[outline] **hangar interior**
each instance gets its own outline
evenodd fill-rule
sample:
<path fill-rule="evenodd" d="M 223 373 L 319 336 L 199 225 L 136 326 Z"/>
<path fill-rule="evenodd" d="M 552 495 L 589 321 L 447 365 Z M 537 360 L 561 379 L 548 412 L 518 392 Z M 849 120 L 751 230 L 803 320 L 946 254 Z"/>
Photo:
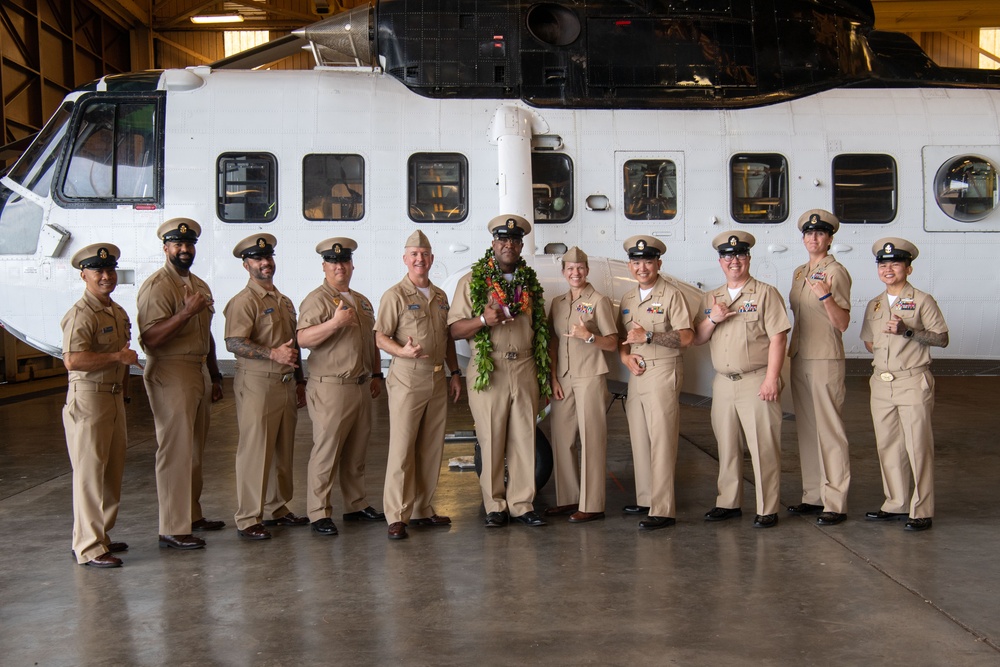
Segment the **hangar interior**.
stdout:
<path fill-rule="evenodd" d="M 282 528 L 265 544 L 244 543 L 231 528 L 208 538 L 209 548 L 190 553 L 159 550 L 156 543 L 155 432 L 141 382 L 129 411 L 129 441 L 122 514 L 115 537 L 130 543 L 126 567 L 111 573 L 76 567 L 70 557 L 71 477 L 60 415 L 67 377 L 61 362 L 0 331 L 0 524 L 13 538 L 0 551 L 9 566 L 0 573 L 0 663 L 13 665 L 212 664 L 553 664 L 987 665 L 1000 663 L 1000 574 L 993 564 L 999 511 L 994 501 L 1000 461 L 994 443 L 1000 417 L 991 407 L 1000 393 L 997 377 L 962 375 L 939 378 L 935 424 L 939 510 L 933 531 L 906 535 L 900 525 L 865 522 L 862 514 L 880 503 L 881 483 L 863 376 L 848 378 L 848 425 L 853 473 L 850 521 L 828 529 L 783 513 L 777 531 L 753 531 L 748 518 L 715 526 L 701 520 L 712 503 L 717 462 L 707 408 L 692 398 L 682 407 L 677 530 L 643 534 L 617 508 L 635 501 L 627 427 L 620 402 L 609 405 L 608 519 L 583 526 L 553 522 L 541 530 L 519 527 L 484 532 L 475 474 L 448 468 L 448 458 L 470 455 L 471 444 L 458 436 L 447 443 L 436 508 L 455 519 L 450 529 L 421 528 L 402 544 L 387 544 L 383 525 L 345 525 L 337 538 L 318 537 L 306 528 Z M 362 2 L 350 0 L 0 0 L 1 159 L 9 167 L 68 92 L 106 74 L 211 64 Z M 1000 4 L 991 0 L 873 0 L 877 28 L 907 33 L 941 66 L 1000 70 Z M 237 432 L 230 379 L 213 411 L 204 501 L 213 518 L 230 520 Z M 367 476 L 373 504 L 380 507 L 389 417 L 384 396 L 377 404 Z M 799 473 L 793 419 L 783 423 L 782 505 L 797 503 Z M 312 423 L 302 410 L 296 436 L 296 488 L 304 489 Z M 449 433 L 466 433 L 473 427 L 465 398 L 449 413 Z M 313 56 L 302 51 L 263 67 L 311 69 Z M 552 485 L 539 492 L 537 509 L 556 503 Z M 744 507 L 753 507 L 753 483 L 746 484 Z"/>

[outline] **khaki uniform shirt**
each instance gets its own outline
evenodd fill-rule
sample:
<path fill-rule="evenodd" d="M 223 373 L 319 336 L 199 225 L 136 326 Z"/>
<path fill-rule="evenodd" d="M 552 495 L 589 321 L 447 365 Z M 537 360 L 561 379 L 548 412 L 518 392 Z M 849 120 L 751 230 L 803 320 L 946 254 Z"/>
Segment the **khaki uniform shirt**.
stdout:
<path fill-rule="evenodd" d="M 896 372 L 918 368 L 931 363 L 930 347 L 900 335 L 884 333 L 885 324 L 892 315 L 900 316 L 907 328 L 916 331 L 928 331 L 939 334 L 948 332 L 948 328 L 938 305 L 932 296 L 916 289 L 906 282 L 891 309 L 886 291 L 867 304 L 860 340 L 872 344 L 874 357 L 872 364 L 877 372 Z"/>
<path fill-rule="evenodd" d="M 826 311 L 825 302 L 821 302 L 809 286 L 810 278 L 825 279 L 830 285 L 831 299 L 844 310 L 850 312 L 850 293 L 852 282 L 847 270 L 829 254 L 815 268 L 806 263 L 795 270 L 789 297 L 790 306 L 794 316 L 794 325 L 791 335 L 788 356 L 804 359 L 845 359 L 842 332 L 832 325 Z"/>
<path fill-rule="evenodd" d="M 729 311 L 738 314 L 717 325 L 709 342 L 713 366 L 717 373 L 732 374 L 748 373 L 767 367 L 770 339 L 774 336 L 789 330 L 791 326 L 782 297 L 774 287 L 750 277 L 735 299 L 731 299 L 727 284 L 705 294 L 702 301 L 702 311 L 697 318 L 698 323 L 706 318 L 711 308 L 714 296 L 718 303 L 726 305 Z"/>
<path fill-rule="evenodd" d="M 382 297 L 374 330 L 392 338 L 397 344 L 405 346 L 408 337 L 423 348 L 424 354 L 428 355 L 428 363 L 440 364 L 444 363 L 448 333 L 447 322 L 450 307 L 446 295 L 443 290 L 434 285 L 430 285 L 430 299 L 426 300 L 407 275 L 402 280 L 384 293 Z"/>
<path fill-rule="evenodd" d="M 251 279 L 246 288 L 234 296 L 225 307 L 225 338 L 245 338 L 256 344 L 275 349 L 293 338 L 296 330 L 296 313 L 291 300 L 276 289 L 272 292 L 268 292 Z M 237 355 L 235 368 L 260 372 L 291 373 L 294 367 L 266 359 L 248 359 Z"/>
<path fill-rule="evenodd" d="M 319 377 L 336 376 L 346 378 L 355 378 L 372 375 L 372 359 L 376 357 L 373 330 L 375 312 L 369 300 L 360 293 L 350 290 L 350 294 L 355 303 L 353 307 L 360 325 L 345 327 L 336 331 L 321 344 L 311 348 L 309 359 L 309 375 Z M 324 280 L 321 286 L 312 291 L 303 301 L 300 308 L 299 330 L 331 320 L 344 299 L 341 294 Z"/>
<path fill-rule="evenodd" d="M 66 313 L 61 322 L 63 334 L 63 352 L 87 352 L 102 353 L 119 352 L 131 339 L 131 325 L 127 313 L 115 301 L 106 307 L 90 291 L 85 291 L 83 297 Z M 117 364 L 112 367 L 94 371 L 84 371 L 74 370 L 69 372 L 69 382 L 80 380 L 105 384 L 123 383 L 129 367 L 121 364 Z"/>
<path fill-rule="evenodd" d="M 563 377 L 568 374 L 573 377 L 591 377 L 607 373 L 609 370 L 605 353 L 595 345 L 585 343 L 582 339 L 564 336 L 582 319 L 588 331 L 597 336 L 603 336 L 616 333 L 613 306 L 610 300 L 598 292 L 589 282 L 582 290 L 578 299 L 571 301 L 571 291 L 552 299 L 549 321 L 553 339 L 558 345 L 555 372 L 556 377 Z"/>
<path fill-rule="evenodd" d="M 533 342 L 532 309 L 528 308 L 520 312 L 513 320 L 504 325 L 496 325 L 489 330 L 493 346 L 493 359 L 503 359 L 508 354 L 516 354 L 518 359 L 533 359 Z M 448 324 L 465 319 L 478 318 L 483 312 L 473 310 L 470 291 L 471 271 L 460 279 L 455 291 L 455 300 L 448 317 Z M 469 368 L 476 369 L 474 353 Z"/>
<path fill-rule="evenodd" d="M 215 311 L 212 293 L 207 283 L 190 272 L 191 290 L 203 293 L 209 303 L 208 307 L 190 319 L 170 340 L 165 342 L 151 354 L 142 343 L 142 333 L 159 322 L 170 318 L 184 308 L 185 284 L 173 265 L 167 262 L 163 267 L 152 274 L 140 287 L 137 298 L 138 306 L 137 320 L 140 332 L 140 344 L 147 353 L 159 358 L 177 355 L 208 355 L 210 348 L 210 326 Z"/>
<path fill-rule="evenodd" d="M 640 301 L 640 293 L 638 287 L 628 292 L 620 302 L 618 318 L 618 333 L 620 338 L 624 339 L 633 322 L 654 333 L 661 333 L 692 328 L 692 318 L 686 302 L 681 292 L 669 284 L 662 276 L 658 276 L 657 280 L 646 299 Z M 651 360 L 680 357 L 683 352 L 679 349 L 654 344 L 636 343 L 631 345 L 630 353 L 642 356 L 644 360 Z"/>

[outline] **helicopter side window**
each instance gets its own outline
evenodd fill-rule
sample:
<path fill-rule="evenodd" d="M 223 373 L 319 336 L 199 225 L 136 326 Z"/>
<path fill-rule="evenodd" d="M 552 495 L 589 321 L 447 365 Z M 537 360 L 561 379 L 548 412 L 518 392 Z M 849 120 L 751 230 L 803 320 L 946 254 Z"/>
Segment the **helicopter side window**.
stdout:
<path fill-rule="evenodd" d="M 833 211 L 843 224 L 881 224 L 888 223 L 895 219 L 897 210 L 897 172 L 895 160 L 891 156 L 880 154 L 844 154 L 835 156 L 832 163 L 833 177 Z"/>
<path fill-rule="evenodd" d="M 464 155 L 453 153 L 421 153 L 412 155 L 408 162 L 408 187 L 409 217 L 416 222 L 460 222 L 468 216 L 468 162 Z"/>
<path fill-rule="evenodd" d="M 568 155 L 550 153 L 531 153 L 534 218 L 535 223 L 563 223 L 571 219 L 573 215 L 572 179 L 573 167 L 572 161 Z"/>
<path fill-rule="evenodd" d="M 973 155 L 964 155 L 953 159 L 940 168 L 935 177 L 935 198 L 938 205 L 945 214 L 960 222 L 974 222 L 984 219 L 997 208 L 1000 201 L 997 167 L 987 158 Z"/>
<path fill-rule="evenodd" d="M 364 160 L 360 155 L 348 154 L 311 154 L 303 157 L 303 215 L 307 220 L 322 221 L 355 221 L 364 218 L 365 168 Z"/>
<path fill-rule="evenodd" d="M 677 175 L 676 164 L 670 160 L 627 160 L 624 165 L 624 205 L 626 218 L 630 220 L 671 220 L 677 216 Z"/>
<path fill-rule="evenodd" d="M 277 159 L 270 153 L 225 153 L 218 157 L 217 207 L 218 217 L 225 222 L 250 223 L 265 223 L 273 221 L 277 215 Z"/>
<path fill-rule="evenodd" d="M 743 223 L 780 223 L 788 217 L 788 188 L 787 177 L 788 169 L 786 157 L 775 154 L 736 154 L 731 160 L 730 173 L 731 215 L 735 221 Z"/>
<path fill-rule="evenodd" d="M 159 171 L 156 167 L 159 159 L 159 135 L 156 129 L 160 106 L 156 100 L 112 100 L 100 99 L 85 103 L 75 127 L 72 150 L 63 175 L 59 195 L 62 202 L 69 204 L 94 203 L 99 204 L 105 201 L 112 206 L 120 202 L 155 203 L 159 201 Z"/>

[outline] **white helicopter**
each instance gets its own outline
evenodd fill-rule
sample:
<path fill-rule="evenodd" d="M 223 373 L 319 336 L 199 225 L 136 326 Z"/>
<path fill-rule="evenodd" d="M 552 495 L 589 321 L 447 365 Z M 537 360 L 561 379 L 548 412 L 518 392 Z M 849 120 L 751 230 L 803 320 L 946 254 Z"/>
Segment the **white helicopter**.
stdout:
<path fill-rule="evenodd" d="M 489 246 L 485 222 L 498 212 L 522 214 L 536 223 L 524 250 L 550 290 L 564 290 L 558 257 L 576 244 L 591 256 L 591 282 L 617 300 L 631 285 L 620 244 L 634 233 L 652 233 L 665 241 L 664 269 L 695 304 L 703 289 L 722 281 L 709 240 L 725 229 L 742 228 L 756 235 L 752 273 L 787 294 L 793 268 L 804 260 L 795 220 L 806 208 L 832 209 L 844 222 L 833 250 L 854 276 L 855 317 L 845 337 L 850 357 L 865 356 L 858 337 L 863 302 L 881 290 L 868 247 L 881 236 L 904 236 L 922 248 L 913 282 L 937 297 L 955 334 L 942 358 L 981 360 L 1000 359 L 999 309 L 983 307 L 973 294 L 1000 289 L 997 272 L 972 273 L 999 251 L 1000 86 L 976 71 L 940 69 L 906 36 L 876 31 L 869 0 L 596 0 L 592 2 L 500 2 L 488 13 L 475 0 L 426 0 L 416 15 L 403 0 L 380 0 L 311 25 L 267 48 L 273 52 L 307 47 L 318 61 L 312 71 L 257 71 L 233 69 L 267 62 L 266 48 L 213 66 L 107 76 L 71 94 L 0 183 L 0 321 L 15 336 L 48 354 L 60 355 L 60 319 L 83 288 L 68 259 L 81 246 L 107 240 L 123 249 L 116 299 L 135 317 L 135 291 L 164 260 L 156 228 L 170 217 L 191 217 L 204 227 L 193 269 L 211 284 L 220 306 L 244 286 L 246 273 L 229 252 L 236 241 L 261 230 L 279 238 L 276 284 L 297 303 L 322 279 L 315 243 L 329 236 L 351 236 L 359 242 L 354 286 L 375 300 L 402 275 L 401 243 L 417 227 L 427 233 L 435 248 L 434 282 L 450 286 Z M 687 391 L 708 395 L 711 380 L 703 351 L 688 352 Z M 224 321 L 217 316 L 214 335 L 220 340 Z"/>

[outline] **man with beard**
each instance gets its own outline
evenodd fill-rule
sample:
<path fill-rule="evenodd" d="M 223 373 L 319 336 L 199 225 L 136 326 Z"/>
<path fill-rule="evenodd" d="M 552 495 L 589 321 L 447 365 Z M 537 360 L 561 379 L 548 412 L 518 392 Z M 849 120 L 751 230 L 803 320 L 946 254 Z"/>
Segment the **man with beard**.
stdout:
<path fill-rule="evenodd" d="M 352 256 L 358 245 L 351 238 L 329 238 L 317 244 L 316 251 L 323 259 L 324 282 L 303 300 L 300 310 L 298 337 L 300 345 L 311 350 L 309 358 L 308 407 L 313 425 L 313 444 L 308 466 L 307 508 L 313 531 L 321 535 L 338 535 L 338 530 L 331 517 L 332 510 L 330 498 L 335 475 L 339 478 L 345 521 L 381 522 L 386 516 L 368 504 L 365 483 L 366 454 L 371 430 L 372 401 L 380 395 L 382 386 L 379 355 L 374 340 L 374 310 L 367 297 L 349 288 L 354 269 Z"/>
<path fill-rule="evenodd" d="M 294 432 L 297 420 L 297 408 L 305 405 L 305 382 L 298 364 L 299 352 L 295 344 L 296 313 L 292 301 L 275 288 L 273 281 L 275 271 L 274 250 L 276 239 L 270 233 L 249 236 L 234 247 L 233 256 L 242 259 L 249 276 L 247 287 L 232 298 L 223 310 L 226 318 L 225 335 L 227 349 L 237 357 L 234 385 L 239 429 L 239 439 L 236 457 L 237 509 L 235 517 L 238 535 L 249 540 L 266 540 L 272 536 L 265 526 L 300 526 L 309 524 L 308 518 L 294 515 L 287 507 L 293 493 L 292 466 Z"/>
<path fill-rule="evenodd" d="M 481 487 L 486 513 L 485 525 L 489 528 L 506 526 L 510 518 L 528 526 L 543 526 L 546 522 L 534 511 L 535 423 L 540 397 L 550 395 L 549 330 L 544 309 L 543 291 L 535 273 L 522 259 L 523 238 L 530 230 L 530 223 L 521 216 L 506 214 L 492 218 L 488 227 L 493 236 L 492 247 L 458 283 L 448 321 L 453 340 L 469 339 L 474 351 L 467 370 L 470 408 L 474 417 L 482 456 Z M 505 459 L 509 482 L 504 483 Z"/>
<path fill-rule="evenodd" d="M 120 567 L 123 562 L 113 554 L 129 549 L 125 542 L 112 542 L 108 533 L 114 527 L 118 512 L 126 448 L 125 400 L 129 365 L 138 365 L 137 354 L 130 349 L 131 327 L 127 314 L 110 296 L 117 285 L 116 265 L 121 252 L 115 245 L 100 243 L 85 247 L 73 255 L 71 266 L 79 269 L 86 288 L 84 295 L 66 314 L 62 320 L 64 364 L 69 371 L 67 399 L 63 412 L 63 418 L 68 448 L 73 470 L 73 552 L 79 564 L 102 568 Z"/>
<path fill-rule="evenodd" d="M 449 517 L 436 514 L 431 502 L 437 486 L 442 458 L 448 394 L 456 402 L 460 396 L 461 382 L 454 342 L 448 333 L 447 320 L 449 305 L 446 294 L 430 282 L 429 274 L 434 258 L 429 239 L 418 229 L 405 242 L 403 258 L 408 273 L 402 280 L 383 294 L 375 327 L 376 345 L 393 357 L 387 381 L 390 421 L 389 451 L 384 488 L 384 505 L 387 518 L 389 539 L 406 539 L 406 525 L 427 526 L 449 526 L 451 521 Z M 450 369 L 450 380 L 445 380 L 445 365 Z"/>
<path fill-rule="evenodd" d="M 174 218 L 162 224 L 156 233 L 163 242 L 166 263 L 143 283 L 138 293 L 138 321 L 141 345 L 147 356 L 144 381 L 157 432 L 156 476 L 159 505 L 159 545 L 164 548 L 195 549 L 205 547 L 205 541 L 192 535 L 192 531 L 219 530 L 226 524 L 220 520 L 209 520 L 204 517 L 200 502 L 202 487 L 202 461 L 210 420 L 211 403 L 223 397 L 222 376 L 217 367 L 215 345 L 210 328 L 215 306 L 211 291 L 206 283 L 190 271 L 201 229 L 196 221 L 185 218 Z"/>
<path fill-rule="evenodd" d="M 689 346 L 693 338 L 691 315 L 681 292 L 658 274 L 663 263 L 659 256 L 667 250 L 662 241 L 650 235 L 635 235 L 626 240 L 622 246 L 628 256 L 628 268 L 638 285 L 623 297 L 619 306 L 618 333 L 622 341 L 618 356 L 630 372 L 626 407 L 635 471 L 637 504 L 626 506 L 623 511 L 628 514 L 648 514 L 638 525 L 639 530 L 657 530 L 676 524 L 675 473 L 679 433 L 679 399 L 683 377 L 681 350 Z"/>

